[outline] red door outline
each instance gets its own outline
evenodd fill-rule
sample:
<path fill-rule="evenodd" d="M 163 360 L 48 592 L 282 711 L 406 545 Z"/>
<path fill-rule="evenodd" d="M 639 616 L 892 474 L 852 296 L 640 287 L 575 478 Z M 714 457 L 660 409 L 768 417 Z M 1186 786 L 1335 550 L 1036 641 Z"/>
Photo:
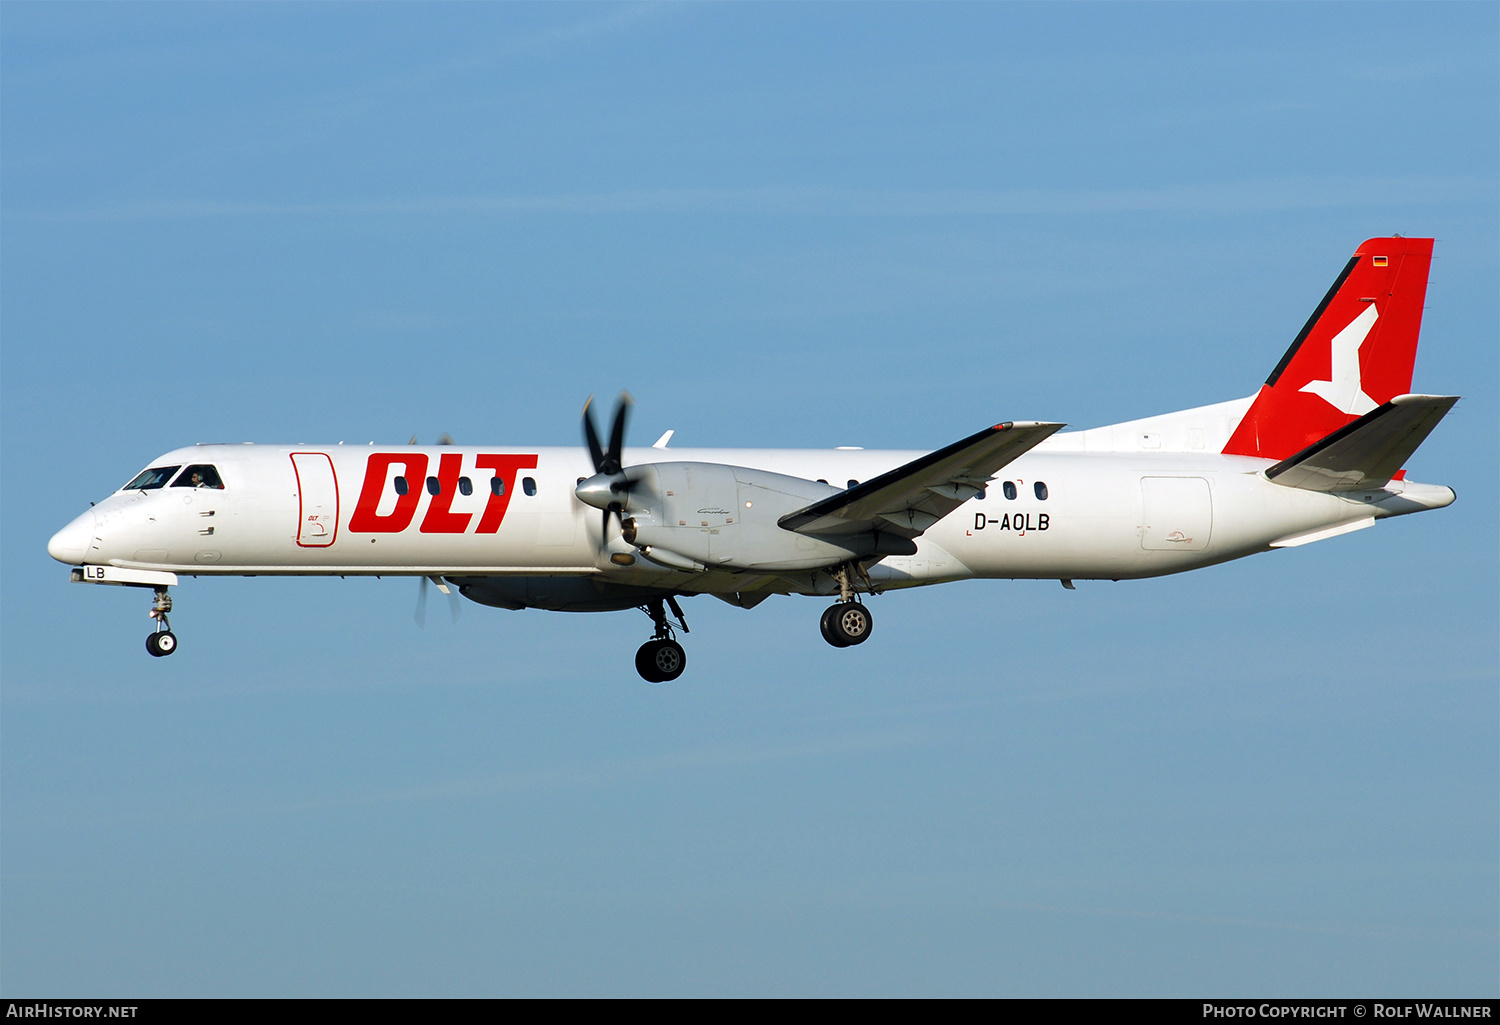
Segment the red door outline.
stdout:
<path fill-rule="evenodd" d="M 298 530 L 296 540 L 298 547 L 311 548 L 330 547 L 337 539 L 339 515 L 339 492 L 336 471 L 329 454 L 320 452 L 293 452 L 290 456 L 297 479 L 299 503 Z M 309 525 L 310 521 L 303 484 L 302 469 L 298 464 L 299 456 L 311 462 L 303 464 L 309 472 L 310 481 L 313 474 L 322 469 L 314 461 L 320 459 L 326 462 L 329 475 L 332 482 L 333 514 L 332 531 L 325 535 L 315 534 Z M 319 526 L 326 522 L 324 516 L 315 514 L 313 518 Z"/>

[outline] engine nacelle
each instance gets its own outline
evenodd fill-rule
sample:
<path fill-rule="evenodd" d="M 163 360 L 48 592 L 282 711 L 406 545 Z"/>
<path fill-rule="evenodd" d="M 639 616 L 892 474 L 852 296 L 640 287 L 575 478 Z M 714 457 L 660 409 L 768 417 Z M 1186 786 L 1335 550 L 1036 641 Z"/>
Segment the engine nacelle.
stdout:
<path fill-rule="evenodd" d="M 913 554 L 916 545 L 904 537 L 875 533 L 809 536 L 780 528 L 777 521 L 784 515 L 840 493 L 841 489 L 820 482 L 743 467 L 701 462 L 666 462 L 634 465 L 621 471 L 629 489 L 617 489 L 623 510 L 625 539 L 659 564 L 679 569 L 722 568 L 755 571 L 786 571 L 816 569 L 878 554 Z"/>

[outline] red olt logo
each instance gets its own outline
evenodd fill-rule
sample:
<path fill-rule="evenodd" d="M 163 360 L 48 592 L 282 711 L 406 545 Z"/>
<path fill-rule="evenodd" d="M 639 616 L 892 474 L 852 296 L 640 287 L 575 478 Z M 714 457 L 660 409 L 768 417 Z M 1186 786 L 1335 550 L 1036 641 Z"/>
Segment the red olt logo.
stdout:
<path fill-rule="evenodd" d="M 407 529 L 415 517 L 428 475 L 429 456 L 419 452 L 375 453 L 370 455 L 359 499 L 348 523 L 350 532 L 379 533 L 397 533 Z M 420 525 L 420 533 L 459 534 L 467 532 L 474 513 L 453 512 L 451 507 L 458 494 L 464 456 L 460 453 L 445 453 L 440 456 L 435 475 L 437 486 Z M 480 534 L 496 532 L 504 518 L 512 495 L 517 471 L 537 466 L 535 454 L 480 454 L 475 459 L 475 469 L 492 471 L 492 477 L 503 482 L 501 487 L 490 487 L 486 505 L 473 532 Z M 407 493 L 398 495 L 394 509 L 383 515 L 377 512 L 392 470 L 397 464 L 402 467 L 399 475 L 409 482 Z"/>

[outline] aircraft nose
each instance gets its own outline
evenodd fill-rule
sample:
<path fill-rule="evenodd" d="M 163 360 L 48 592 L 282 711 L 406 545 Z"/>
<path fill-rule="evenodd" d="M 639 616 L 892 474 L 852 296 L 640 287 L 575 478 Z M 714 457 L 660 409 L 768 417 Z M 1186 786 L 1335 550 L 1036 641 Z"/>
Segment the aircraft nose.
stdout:
<path fill-rule="evenodd" d="M 95 535 L 96 522 L 94 514 L 91 510 L 76 518 L 66 526 L 52 536 L 48 544 L 48 553 L 52 558 L 69 565 L 77 565 L 83 562 L 86 553 Z"/>

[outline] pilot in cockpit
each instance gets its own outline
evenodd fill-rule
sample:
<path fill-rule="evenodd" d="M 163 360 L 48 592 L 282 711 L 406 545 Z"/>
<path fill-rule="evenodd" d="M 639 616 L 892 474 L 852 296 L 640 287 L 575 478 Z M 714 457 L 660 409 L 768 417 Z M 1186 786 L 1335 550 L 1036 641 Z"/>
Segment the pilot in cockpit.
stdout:
<path fill-rule="evenodd" d="M 210 464 L 197 464 L 188 466 L 177 478 L 172 487 L 179 487 L 199 489 L 222 490 L 224 486 L 216 468 Z"/>

